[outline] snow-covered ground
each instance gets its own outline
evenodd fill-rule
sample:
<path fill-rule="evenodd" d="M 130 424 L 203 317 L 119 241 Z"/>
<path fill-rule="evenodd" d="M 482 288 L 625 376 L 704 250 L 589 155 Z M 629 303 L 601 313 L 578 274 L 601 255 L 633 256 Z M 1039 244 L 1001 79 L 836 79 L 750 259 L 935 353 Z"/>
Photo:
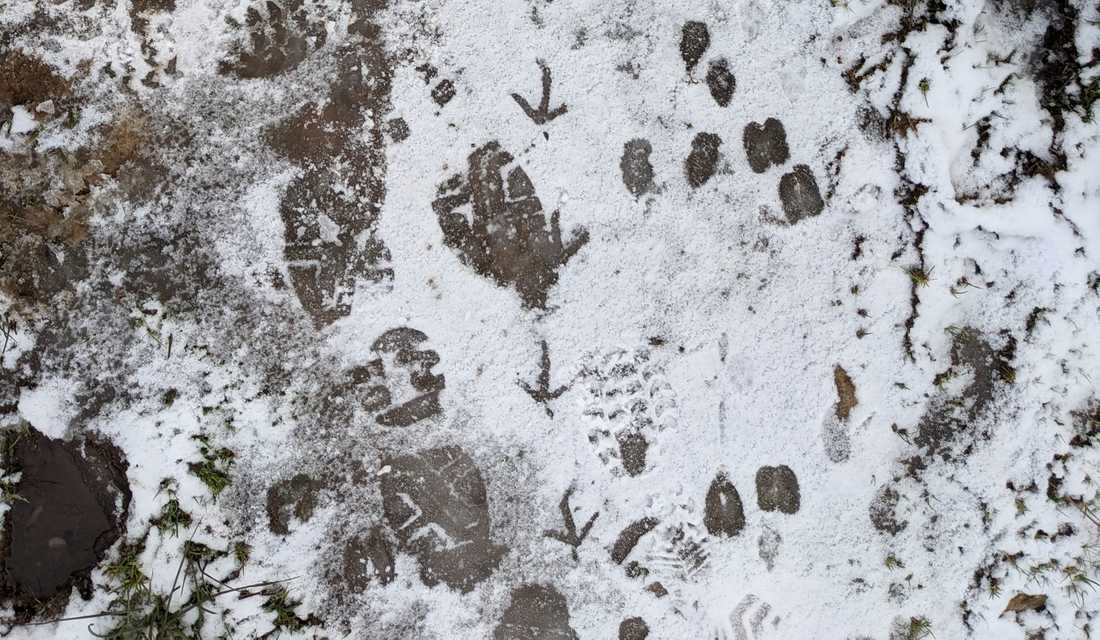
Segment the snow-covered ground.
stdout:
<path fill-rule="evenodd" d="M 6 428 L 2 597 L 7 638 L 85 638 L 152 620 L 162 638 L 826 639 L 1094 638 L 1100 621 L 1100 162 L 1100 4 L 1069 0 L 730 1 L 452 0 L 7 0 L 0 15 L 0 230 L 0 423 Z"/>

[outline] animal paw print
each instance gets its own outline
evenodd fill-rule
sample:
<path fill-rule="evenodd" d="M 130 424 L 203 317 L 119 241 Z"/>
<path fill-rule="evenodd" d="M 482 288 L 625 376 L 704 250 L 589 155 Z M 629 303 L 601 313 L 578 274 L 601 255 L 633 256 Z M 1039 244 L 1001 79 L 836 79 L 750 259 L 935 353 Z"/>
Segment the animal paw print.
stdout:
<path fill-rule="evenodd" d="M 587 436 L 598 456 L 604 463 L 613 467 L 613 473 L 637 476 L 645 471 L 649 445 L 656 434 L 675 424 L 677 409 L 676 397 L 665 376 L 663 366 L 654 360 L 654 356 L 647 347 L 630 351 L 619 349 L 604 355 L 599 361 L 584 368 L 581 373 L 587 392 L 583 414 L 594 423 Z"/>
<path fill-rule="evenodd" d="M 711 484 L 706 494 L 704 524 L 708 533 L 717 539 L 737 537 L 747 524 L 740 494 L 724 472 L 719 472 Z M 795 472 L 785 465 L 760 467 L 756 473 L 755 482 L 758 508 L 763 512 L 778 512 L 789 515 L 796 514 L 802 504 L 799 485 Z M 773 568 L 779 552 L 781 537 L 777 530 L 765 525 L 758 542 L 759 555 L 765 562 L 769 570 Z"/>
<path fill-rule="evenodd" d="M 745 151 L 750 167 L 754 173 L 765 173 L 772 165 L 781 166 L 788 161 L 790 155 L 784 127 L 777 118 L 767 118 L 764 123 L 750 122 L 744 129 L 742 138 Z M 824 202 L 812 170 L 806 164 L 799 164 L 782 176 L 778 188 L 780 200 L 788 223 L 793 224 L 805 218 L 819 215 L 824 210 Z"/>
<path fill-rule="evenodd" d="M 647 140 L 638 137 L 625 143 L 620 162 L 620 166 L 623 182 L 629 192 L 637 198 L 652 191 L 654 187 L 654 170 L 650 160 L 653 145 Z"/>
<path fill-rule="evenodd" d="M 693 189 L 703 186 L 717 171 L 719 159 L 719 149 L 723 140 L 717 133 L 699 132 L 693 139 L 690 152 L 685 162 L 685 173 L 689 184 Z M 690 20 L 682 26 L 680 52 L 690 76 L 705 54 L 711 42 L 709 30 L 705 23 Z M 736 86 L 736 81 L 727 60 L 722 57 L 709 61 L 706 80 L 711 96 L 720 107 L 728 107 L 732 99 Z"/>
<path fill-rule="evenodd" d="M 248 32 L 248 44 L 237 43 L 231 51 L 232 60 L 221 61 L 218 71 L 223 74 L 233 74 L 242 79 L 267 78 L 294 69 L 311 53 L 325 45 L 327 35 L 323 22 L 311 20 L 302 0 L 286 0 L 281 4 L 268 0 L 262 0 L 247 9 L 245 26 Z M 231 26 L 239 28 L 239 24 L 228 18 Z"/>
<path fill-rule="evenodd" d="M 469 168 L 466 174 L 454 175 L 440 186 L 439 195 L 432 205 L 440 224 L 446 245 L 457 252 L 461 261 L 500 286 L 513 286 L 526 308 L 545 309 L 549 290 L 558 280 L 558 271 L 588 242 L 588 232 L 582 228 L 567 241 L 562 240 L 558 210 L 552 213 L 548 222 L 541 202 L 530 179 L 520 166 L 508 167 L 515 158 L 494 141 L 475 150 L 468 158 Z M 468 206 L 472 210 L 469 214 L 462 209 Z"/>
<path fill-rule="evenodd" d="M 690 21 L 684 24 L 682 28 L 680 46 L 681 56 L 685 63 L 687 72 L 691 75 L 709 47 L 711 40 L 708 28 L 704 22 Z M 730 70 L 728 61 L 724 58 L 719 58 L 709 61 L 706 76 L 706 83 L 712 97 L 719 106 L 726 107 L 730 104 L 736 87 L 736 78 Z"/>

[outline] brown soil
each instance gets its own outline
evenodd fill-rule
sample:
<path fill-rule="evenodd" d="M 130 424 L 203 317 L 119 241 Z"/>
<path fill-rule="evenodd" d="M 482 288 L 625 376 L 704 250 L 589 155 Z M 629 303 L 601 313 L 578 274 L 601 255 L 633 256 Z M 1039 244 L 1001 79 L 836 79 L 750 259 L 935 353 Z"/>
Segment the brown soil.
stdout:
<path fill-rule="evenodd" d="M 29 105 L 33 106 L 50 99 L 58 100 L 71 94 L 71 84 L 46 63 L 15 49 L 0 57 L 0 115 L 6 112 L 8 107 L 20 105 Z"/>
<path fill-rule="evenodd" d="M 834 367 L 834 383 L 837 391 L 838 401 L 835 407 L 835 414 L 838 419 L 846 421 L 849 417 L 851 411 L 858 403 L 855 386 L 845 369 L 838 365 Z"/>

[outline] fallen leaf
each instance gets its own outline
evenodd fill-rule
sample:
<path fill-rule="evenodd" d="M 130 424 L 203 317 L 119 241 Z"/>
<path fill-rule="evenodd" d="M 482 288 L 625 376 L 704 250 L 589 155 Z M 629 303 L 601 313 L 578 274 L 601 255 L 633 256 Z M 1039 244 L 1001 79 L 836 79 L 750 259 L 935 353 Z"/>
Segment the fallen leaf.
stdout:
<path fill-rule="evenodd" d="M 1011 598 L 1002 614 L 1009 612 L 1017 612 L 1029 610 L 1039 610 L 1046 606 L 1047 596 L 1042 594 L 1035 595 L 1023 593 L 1019 593 Z"/>
<path fill-rule="evenodd" d="M 836 417 L 842 420 L 847 420 L 850 414 L 852 408 L 858 404 L 855 387 L 853 382 L 845 369 L 837 365 L 834 369 L 834 380 L 838 396 L 838 402 L 836 406 Z"/>

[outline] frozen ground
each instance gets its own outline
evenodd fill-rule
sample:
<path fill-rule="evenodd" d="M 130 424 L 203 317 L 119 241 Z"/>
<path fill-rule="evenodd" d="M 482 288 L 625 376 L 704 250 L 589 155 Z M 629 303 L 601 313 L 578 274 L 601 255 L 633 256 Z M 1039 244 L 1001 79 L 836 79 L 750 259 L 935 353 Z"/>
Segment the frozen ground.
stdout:
<path fill-rule="evenodd" d="M 0 9 L 0 424 L 4 425 L 2 629 L 9 638 L 159 638 L 570 639 L 1064 639 L 1097 637 L 1100 606 L 1100 127 L 1100 4 L 1067 0 L 712 1 L 456 0 L 8 0 Z"/>

